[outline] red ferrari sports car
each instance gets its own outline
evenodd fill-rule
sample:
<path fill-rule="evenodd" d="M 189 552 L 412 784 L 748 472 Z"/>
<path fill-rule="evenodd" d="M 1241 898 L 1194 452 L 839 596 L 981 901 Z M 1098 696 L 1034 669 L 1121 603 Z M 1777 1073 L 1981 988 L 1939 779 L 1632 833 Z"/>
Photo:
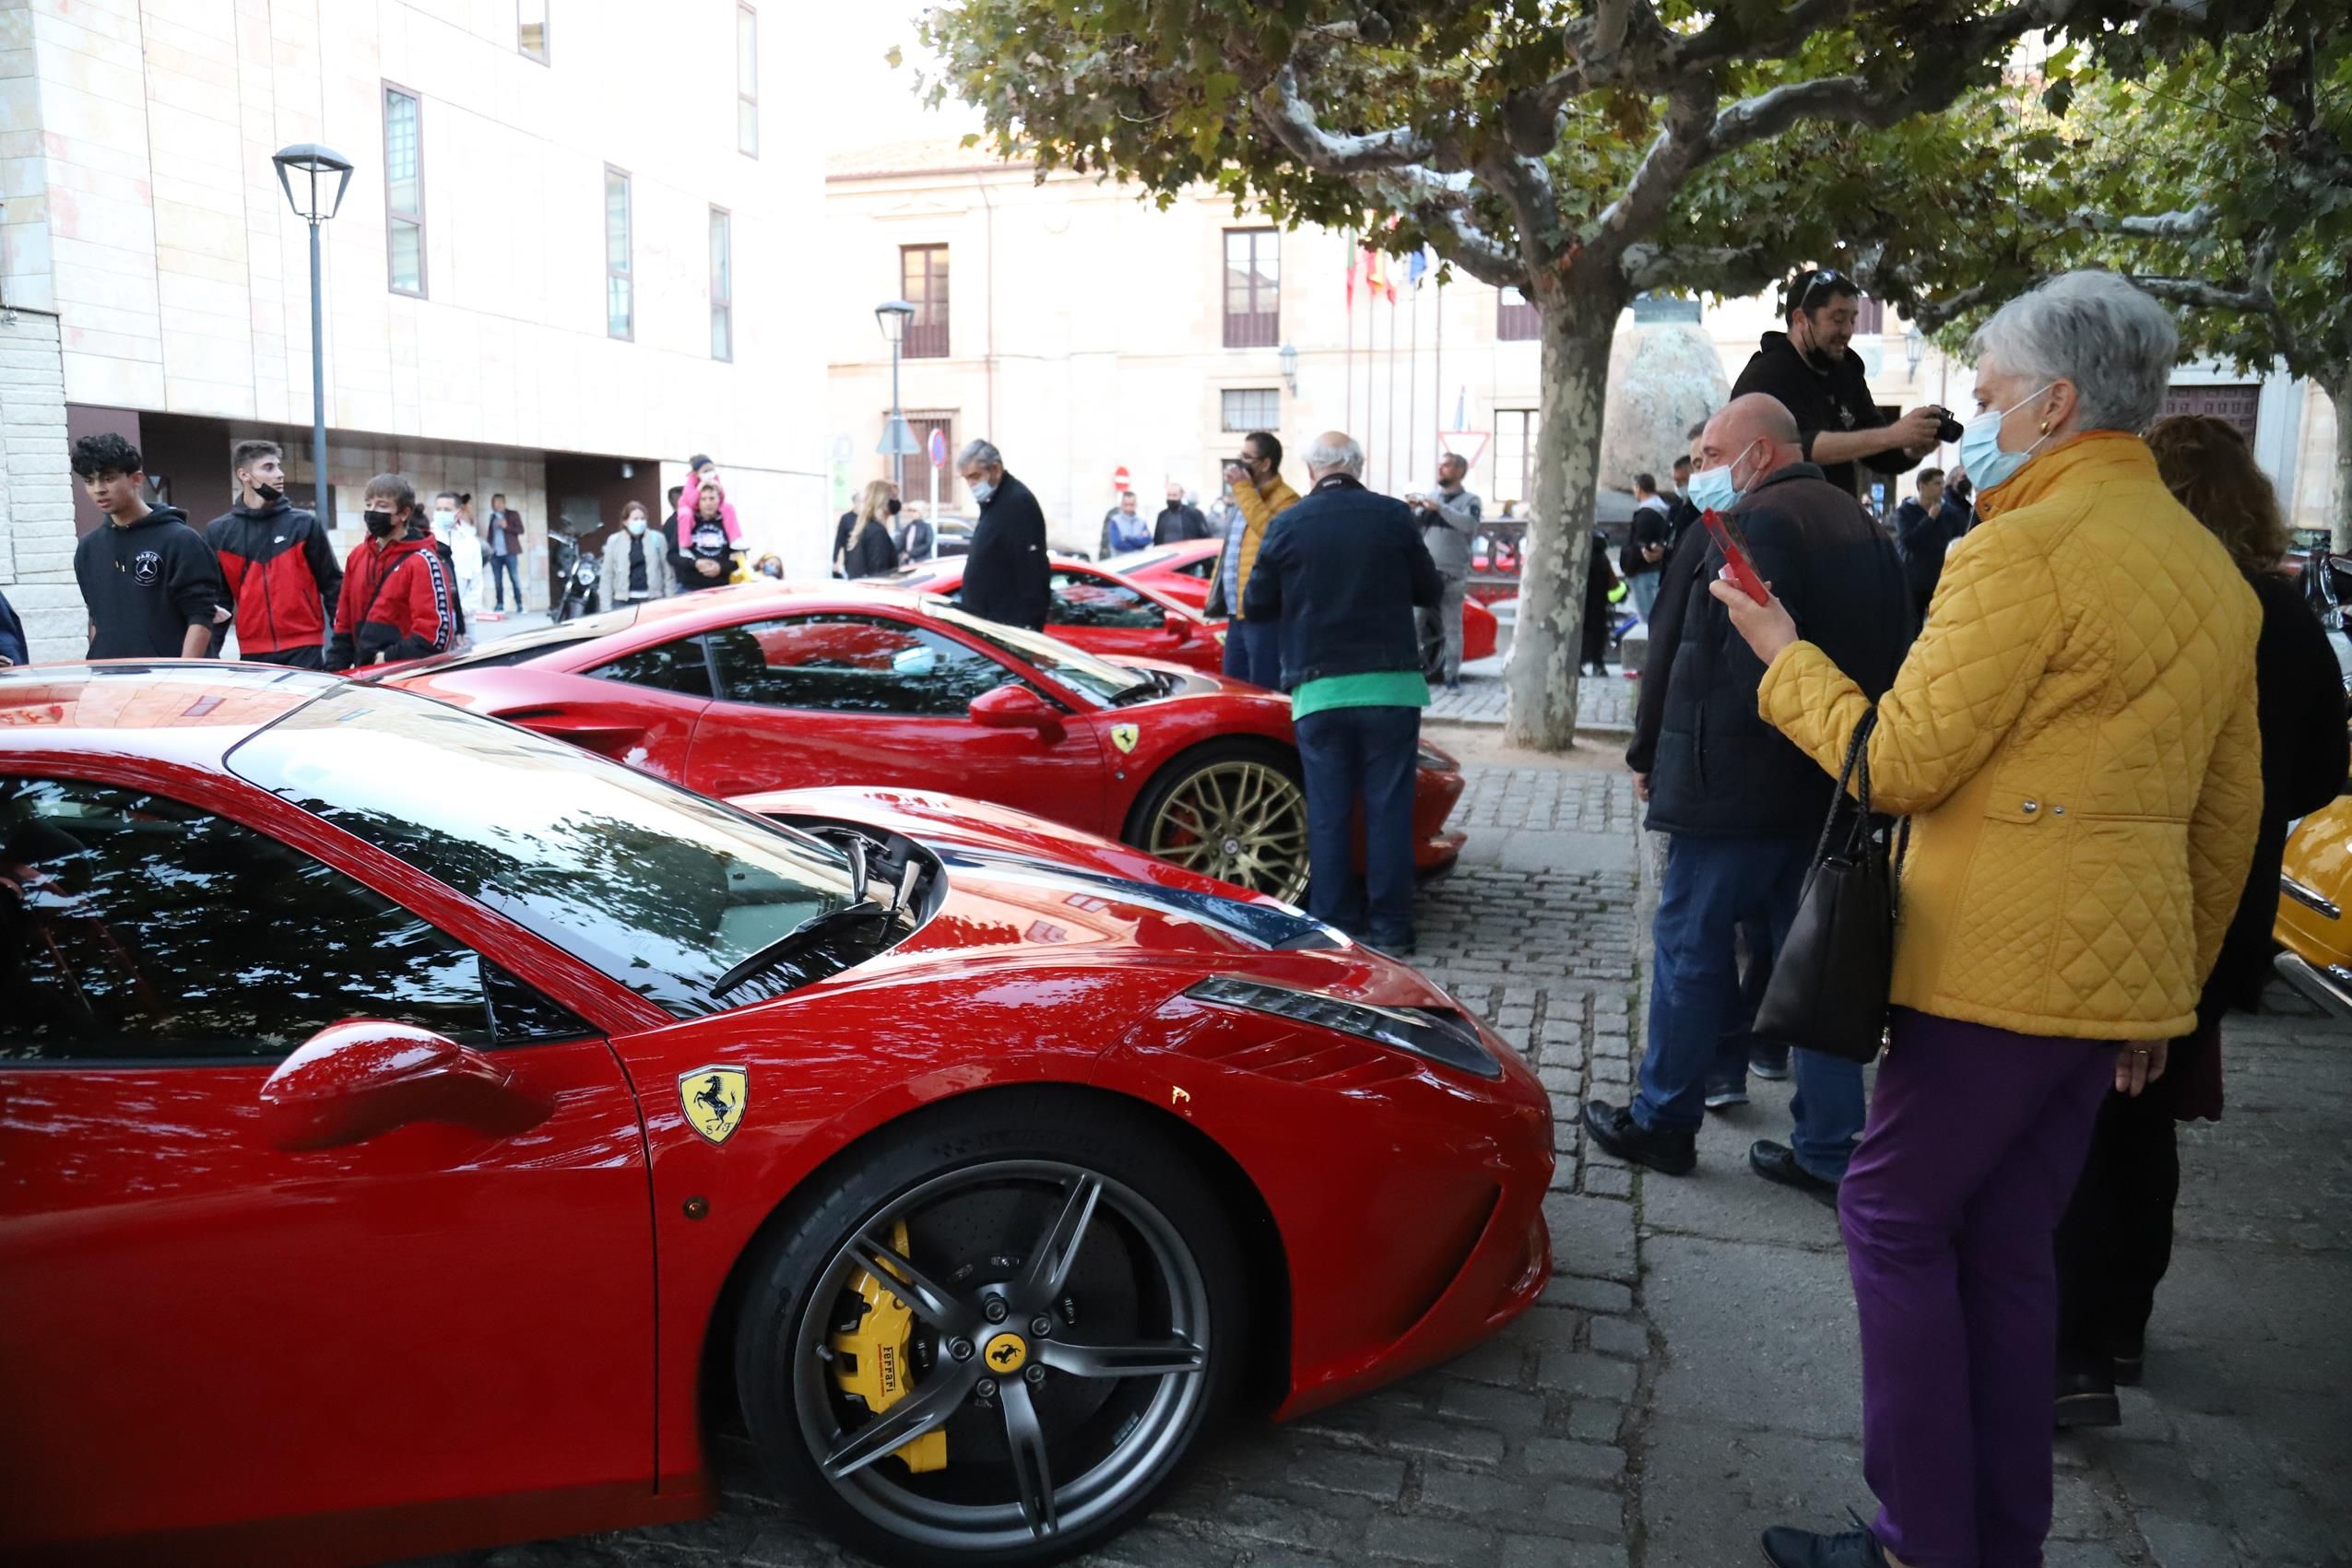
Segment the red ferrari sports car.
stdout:
<path fill-rule="evenodd" d="M 901 1562 L 1028 1564 L 1095 1545 L 1141 1514 L 1222 1406 L 1303 1412 L 1454 1355 L 1527 1306 L 1549 1277 L 1542 1203 L 1554 1160 L 1547 1096 L 1513 1051 L 1425 979 L 1293 911 L 1050 824 L 923 796 L 771 796 L 762 817 L 410 691 L 269 666 L 124 663 L 0 673 L 0 1279 L 6 1281 L 0 1392 L 9 1431 L 0 1559 L 15 1563 L 344 1564 L 687 1516 L 712 1505 L 708 1437 L 739 1414 L 779 1485 L 863 1550 Z"/>
<path fill-rule="evenodd" d="M 1218 540 L 1192 540 L 1106 558 L 1097 570 L 1199 612 L 1205 604 L 1223 543 Z M 1475 599 L 1465 598 L 1463 619 L 1465 661 L 1491 657 L 1497 650 L 1498 623 L 1492 610 Z M 1222 632 L 1223 622 L 1211 622 L 1211 629 Z"/>
<path fill-rule="evenodd" d="M 1214 676 L 1223 668 L 1223 635 L 1200 616 L 1198 606 L 1155 587 L 1129 582 L 1089 562 L 1058 557 L 1052 559 L 1046 634 L 1107 659 L 1149 658 L 1175 662 Z M 962 557 L 916 563 L 877 582 L 881 585 L 934 595 L 960 606 L 965 564 Z"/>
<path fill-rule="evenodd" d="M 1296 902 L 1307 877 L 1305 797 L 1287 700 L 1255 687 L 1172 666 L 1104 661 L 1053 639 L 972 618 L 941 600 L 857 584 L 808 586 L 753 584 L 696 593 L 523 634 L 477 652 L 395 667 L 384 678 L 567 739 L 713 796 L 810 785 L 882 784 L 977 796 L 1124 841 L 1202 873 Z M 1464 785 L 1454 760 L 1424 743 L 1416 783 L 1416 867 L 1425 875 L 1450 868 L 1465 838 L 1444 825 Z"/>

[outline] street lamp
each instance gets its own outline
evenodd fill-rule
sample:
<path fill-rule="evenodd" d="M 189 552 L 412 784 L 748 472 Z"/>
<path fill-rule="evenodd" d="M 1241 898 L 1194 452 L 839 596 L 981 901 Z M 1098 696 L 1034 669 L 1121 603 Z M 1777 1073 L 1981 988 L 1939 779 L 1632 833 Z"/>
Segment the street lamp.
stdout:
<path fill-rule="evenodd" d="M 1905 336 L 1907 362 L 1914 383 L 1926 349 L 1926 338 L 1915 324 L 1907 328 Z"/>
<path fill-rule="evenodd" d="M 1289 392 L 1294 396 L 1297 392 L 1297 375 L 1298 351 L 1293 344 L 1283 344 L 1279 350 L 1278 358 L 1282 377 Z"/>
<path fill-rule="evenodd" d="M 355 165 L 330 149 L 315 144 L 298 144 L 280 150 L 272 159 L 292 210 L 309 225 L 313 401 L 313 508 L 324 526 L 333 527 L 333 519 L 326 515 L 326 455 L 323 341 L 322 273 L 320 226 L 337 213 Z M 332 180 L 331 194 L 325 186 Z"/>
<path fill-rule="evenodd" d="M 903 468 L 904 455 L 919 451 L 900 408 L 899 371 L 902 346 L 908 326 L 916 312 L 916 306 L 902 299 L 892 299 L 876 306 L 874 315 L 892 350 L 892 407 L 885 431 L 877 451 L 892 458 L 892 485 L 904 493 Z"/>

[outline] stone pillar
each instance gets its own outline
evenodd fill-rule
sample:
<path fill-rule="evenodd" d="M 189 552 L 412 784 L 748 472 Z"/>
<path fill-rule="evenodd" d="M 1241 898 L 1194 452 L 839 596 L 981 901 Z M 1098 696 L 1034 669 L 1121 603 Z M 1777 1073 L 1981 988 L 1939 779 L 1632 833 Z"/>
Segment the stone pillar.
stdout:
<path fill-rule="evenodd" d="M 58 318 L 44 312 L 0 309 L 0 587 L 23 622 L 34 661 L 77 658 L 87 648 L 86 614 L 73 573 L 76 532 Z"/>

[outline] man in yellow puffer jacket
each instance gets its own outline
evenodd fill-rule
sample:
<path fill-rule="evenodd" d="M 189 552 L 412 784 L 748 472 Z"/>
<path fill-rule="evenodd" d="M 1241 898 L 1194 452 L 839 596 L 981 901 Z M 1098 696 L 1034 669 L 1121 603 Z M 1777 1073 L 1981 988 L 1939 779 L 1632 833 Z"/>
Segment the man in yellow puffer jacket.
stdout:
<path fill-rule="evenodd" d="M 1271 432 L 1257 431 L 1244 437 L 1241 461 L 1227 466 L 1224 476 L 1242 513 L 1242 522 L 1230 531 L 1219 557 L 1204 612 L 1211 620 L 1228 617 L 1223 667 L 1224 675 L 1271 690 L 1282 689 L 1277 626 L 1271 622 L 1252 622 L 1244 616 L 1244 594 L 1268 531 L 1276 517 L 1299 502 L 1299 496 L 1278 474 L 1283 448 Z"/>
<path fill-rule="evenodd" d="M 2165 309 L 2111 274 L 2078 273 L 2056 279 L 2003 307 L 1977 335 L 1977 407 L 1960 445 L 1983 522 L 1951 548 L 1923 631 L 1878 708 L 1868 750 L 1874 805 L 1913 819 L 1898 925 L 1890 1041 L 1839 1207 L 1862 1333 L 1865 1475 L 1884 1506 L 1868 1532 L 1836 1536 L 1769 1529 L 1765 1555 L 1784 1568 L 2039 1562 L 2051 1511 L 2051 1427 L 2057 1318 L 2052 1240 L 2109 1087 L 2133 1092 L 2162 1071 L 2166 1040 L 2188 1032 L 2243 885 L 2257 831 L 2262 788 L 2253 677 L 2260 605 L 2221 544 L 2171 497 L 2138 434 L 2157 415 L 2178 346 Z M 1771 602 L 1763 607 L 1722 583 L 1712 588 L 1767 668 L 1758 697 L 1764 717 L 1834 773 L 1870 701 Z"/>

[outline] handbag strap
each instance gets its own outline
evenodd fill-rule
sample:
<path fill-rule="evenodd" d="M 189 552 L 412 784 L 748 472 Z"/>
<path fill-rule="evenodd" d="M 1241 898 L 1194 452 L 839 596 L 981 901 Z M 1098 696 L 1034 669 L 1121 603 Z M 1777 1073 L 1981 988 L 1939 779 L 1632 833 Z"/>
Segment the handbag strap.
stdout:
<path fill-rule="evenodd" d="M 1828 855 L 1834 832 L 1851 782 L 1859 766 L 1862 782 L 1862 811 L 1857 820 L 1866 826 L 1868 819 L 1868 770 L 1867 745 L 1877 718 L 1874 705 L 1858 725 L 1850 737 L 1833 798 L 1826 817 L 1814 858 L 1816 867 Z"/>

